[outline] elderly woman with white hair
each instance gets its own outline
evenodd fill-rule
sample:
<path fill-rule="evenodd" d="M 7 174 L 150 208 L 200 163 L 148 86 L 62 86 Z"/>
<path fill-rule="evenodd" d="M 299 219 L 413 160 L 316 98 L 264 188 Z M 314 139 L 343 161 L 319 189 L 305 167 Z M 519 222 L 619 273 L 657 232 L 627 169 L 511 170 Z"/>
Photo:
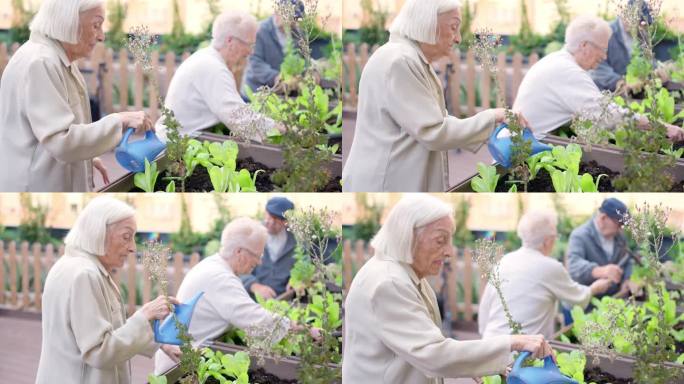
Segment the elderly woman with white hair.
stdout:
<path fill-rule="evenodd" d="M 0 173 L 0 191 L 61 192 L 84 192 L 94 189 L 93 166 L 102 174 L 105 184 L 109 183 L 108 173 L 99 156 L 113 149 L 122 139 L 124 128 L 133 127 L 140 131 L 152 129 L 152 123 L 144 112 L 122 112 L 109 115 L 96 122 L 92 120 L 86 83 L 79 70 L 77 60 L 88 57 L 97 43 L 105 40 L 102 26 L 105 19 L 104 0 L 44 0 L 30 26 L 31 38 L 11 58 L 0 82 L 0 164 L 12 164 Z"/>
<path fill-rule="evenodd" d="M 541 335 L 498 336 L 485 341 L 458 341 L 444 337 L 440 329 L 441 321 L 435 295 L 425 278 L 439 273 L 446 259 L 453 255 L 452 237 L 455 229 L 452 217 L 452 207 L 433 196 L 423 195 L 402 198 L 392 210 L 371 244 L 376 253 L 359 271 L 353 280 L 346 299 L 343 369 L 343 383 L 405 383 L 416 384 L 439 383 L 446 377 L 475 377 L 504 372 L 511 359 L 511 351 L 531 351 L 536 358 L 552 355 L 552 350 Z"/>
<path fill-rule="evenodd" d="M 593 16 L 579 16 L 570 23 L 566 31 L 564 48 L 543 58 L 530 68 L 520 85 L 514 107 L 527 117 L 535 134 L 540 137 L 570 122 L 578 115 L 601 116 L 600 106 L 603 95 L 592 79 L 589 71 L 596 69 L 605 58 L 612 33 L 610 25 L 603 19 Z M 613 104 L 605 121 L 606 125 L 613 126 L 621 120 L 626 111 Z M 684 140 L 684 129 L 665 123 L 668 137 L 674 141 Z M 649 120 L 643 116 L 636 116 L 638 126 L 643 129 L 649 129 Z"/>
<path fill-rule="evenodd" d="M 532 211 L 523 215 L 518 224 L 517 233 L 522 241 L 522 247 L 514 252 L 504 255 L 500 262 L 499 273 L 502 279 L 501 289 L 508 308 L 514 321 L 520 323 L 524 334 L 541 334 L 550 339 L 555 331 L 554 326 L 559 300 L 567 304 L 585 307 L 593 296 L 604 292 L 611 287 L 612 283 L 609 279 L 599 279 L 589 286 L 581 285 L 574 281 L 562 264 L 551 256 L 557 236 L 557 220 L 555 215 L 548 212 Z M 479 331 L 484 339 L 512 333 L 502 303 L 492 284 L 487 284 L 479 305 L 478 316 Z"/>
<path fill-rule="evenodd" d="M 126 204 L 110 197 L 98 197 L 89 203 L 79 215 L 74 226 L 65 238 L 65 252 L 50 270 L 47 276 L 42 297 L 42 348 L 36 383 L 45 384 L 57 381 L 67 383 L 125 384 L 131 383 L 131 369 L 129 360 L 139 353 L 150 357 L 160 345 L 155 343 L 150 321 L 165 318 L 169 313 L 169 303 L 178 304 L 175 298 L 161 296 L 146 304 L 127 319 L 124 305 L 119 288 L 112 276 L 114 270 L 121 268 L 128 256 L 136 252 L 135 234 L 136 230 L 135 210 Z"/>
<path fill-rule="evenodd" d="M 399 192 L 444 191 L 447 186 L 447 171 L 446 151 L 461 148 L 475 151 L 486 141 L 496 124 L 505 121 L 504 109 L 486 110 L 470 118 L 460 119 L 448 114 L 441 82 L 431 66 L 435 61 L 451 54 L 453 45 L 460 42 L 461 7 L 460 0 L 407 0 L 390 28 L 390 41 L 375 52 L 365 66 L 360 80 L 358 113 L 353 143 L 343 171 L 343 191 L 348 192 Z"/>
<path fill-rule="evenodd" d="M 245 138 L 262 141 L 272 128 L 280 128 L 271 119 L 263 118 L 263 124 L 251 124 L 240 112 L 240 108 L 245 108 L 246 104 L 242 98 L 238 86 L 239 80 L 234 77 L 246 66 L 247 58 L 251 55 L 255 44 L 258 25 L 253 15 L 240 11 L 228 11 L 219 15 L 212 24 L 212 40 L 210 46 L 199 50 L 192 55 L 179 66 L 172 79 L 165 100 L 166 106 L 172 110 L 181 127 L 180 132 L 185 135 L 198 136 L 202 130 L 222 123 L 237 135 Z M 167 130 L 161 117 L 155 124 L 163 139 L 166 139 Z"/>
<path fill-rule="evenodd" d="M 222 232 L 220 249 L 218 253 L 204 259 L 190 270 L 182 281 L 177 294 L 178 299 L 182 301 L 190 298 L 200 291 L 204 292 L 203 299 L 198 302 L 194 310 L 188 331 L 194 340 L 192 345 L 197 346 L 208 340 L 213 340 L 230 328 L 237 328 L 252 332 L 257 336 L 267 336 L 274 344 L 285 336 L 290 328 L 297 326 L 287 319 L 269 312 L 251 298 L 245 289 L 239 276 L 250 273 L 260 263 L 268 235 L 266 228 L 258 221 L 248 218 L 239 218 L 230 222 Z M 161 374 L 174 366 L 175 362 L 167 354 L 157 352 L 155 359 L 155 374 Z"/>

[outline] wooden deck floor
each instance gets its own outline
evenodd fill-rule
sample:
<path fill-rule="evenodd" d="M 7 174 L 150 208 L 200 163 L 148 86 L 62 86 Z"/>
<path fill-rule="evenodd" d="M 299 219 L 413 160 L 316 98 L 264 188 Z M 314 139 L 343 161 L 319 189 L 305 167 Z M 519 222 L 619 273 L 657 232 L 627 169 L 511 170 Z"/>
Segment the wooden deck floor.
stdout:
<path fill-rule="evenodd" d="M 0 313 L 0 383 L 15 384 L 31 384 L 35 383 L 41 348 L 41 321 L 35 316 L 24 318 Z M 133 383 L 146 383 L 147 374 L 153 371 L 153 360 L 143 356 L 137 356 L 132 360 L 133 378 Z"/>

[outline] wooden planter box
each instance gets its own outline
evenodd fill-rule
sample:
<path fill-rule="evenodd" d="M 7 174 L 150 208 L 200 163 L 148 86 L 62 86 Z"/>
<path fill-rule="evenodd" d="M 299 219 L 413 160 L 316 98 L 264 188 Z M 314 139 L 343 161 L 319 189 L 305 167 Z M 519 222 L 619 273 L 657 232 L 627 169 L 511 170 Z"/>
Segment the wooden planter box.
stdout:
<path fill-rule="evenodd" d="M 592 368 L 598 366 L 601 370 L 614 376 L 617 378 L 625 379 L 632 378 L 635 363 L 635 359 L 629 356 L 623 355 L 618 355 L 615 360 L 611 361 L 608 356 L 603 355 L 599 355 L 599 364 L 594 366 L 592 357 L 587 357 L 587 368 Z M 569 352 L 580 349 L 577 345 L 555 341 L 549 341 L 551 347 L 560 352 Z M 666 363 L 666 366 L 678 369 L 684 371 L 684 365 L 672 363 Z M 684 379 L 682 379 L 670 384 L 684 384 Z"/>
<path fill-rule="evenodd" d="M 266 358 L 263 366 L 257 365 L 255 359 L 251 358 L 251 364 L 250 369 L 262 368 L 268 373 L 276 376 L 282 379 L 289 380 L 297 380 L 298 376 L 297 372 L 299 367 L 300 359 L 293 357 L 284 357 L 277 361 L 270 358 Z M 202 344 L 202 347 L 207 347 L 215 351 L 219 351 L 225 354 L 233 354 L 240 351 L 247 352 L 246 347 L 220 342 L 215 342 L 209 341 Z M 181 374 L 178 364 L 163 374 L 167 376 L 168 383 L 174 383 L 181 378 Z M 332 369 L 341 369 L 339 364 L 327 364 Z"/>
<path fill-rule="evenodd" d="M 618 147 L 593 145 L 591 151 L 583 151 L 582 162 L 595 161 L 600 165 L 617 172 L 624 172 L 624 160 L 622 151 L 616 148 Z M 673 168 L 667 171 L 674 177 L 675 184 L 684 180 L 684 160 L 680 159 Z M 462 182 L 451 188 L 446 192 L 474 192 L 470 184 L 472 179 L 479 174 L 475 172 L 473 175 Z M 567 146 L 570 142 L 569 140 L 555 136 L 547 136 L 541 141 L 548 144 Z M 507 172 L 501 165 L 497 164 L 496 166 L 499 174 L 502 175 Z"/>
<path fill-rule="evenodd" d="M 239 148 L 238 159 L 244 159 L 250 157 L 255 161 L 276 169 L 282 167 L 283 161 L 282 150 L 279 146 L 253 143 L 249 144 L 240 141 L 236 141 Z M 134 187 L 134 173 L 130 172 L 99 190 L 98 192 L 130 192 Z M 327 166 L 333 177 L 341 177 L 342 169 L 342 157 L 337 154 Z M 203 141 L 221 142 L 226 140 L 227 136 L 204 133 L 196 139 Z M 160 172 L 166 168 L 168 162 L 164 154 L 157 159 L 158 168 Z"/>

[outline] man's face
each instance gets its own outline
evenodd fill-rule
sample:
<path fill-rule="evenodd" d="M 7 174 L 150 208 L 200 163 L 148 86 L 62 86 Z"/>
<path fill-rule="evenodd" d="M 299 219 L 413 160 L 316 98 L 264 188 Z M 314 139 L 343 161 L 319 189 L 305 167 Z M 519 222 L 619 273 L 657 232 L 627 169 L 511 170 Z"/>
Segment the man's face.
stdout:
<path fill-rule="evenodd" d="M 592 40 L 583 42 L 581 48 L 583 51 L 583 59 L 581 63 L 578 63 L 583 69 L 588 70 L 596 69 L 607 57 L 608 44 L 610 39 L 610 34 L 603 34 Z"/>
<path fill-rule="evenodd" d="M 239 270 L 236 270 L 235 273 L 240 274 L 247 274 L 251 273 L 255 267 L 261 264 L 261 257 L 264 251 L 265 241 L 250 242 L 243 247 L 238 248 L 236 251 L 239 255 Z"/>
<path fill-rule="evenodd" d="M 414 243 L 412 267 L 419 277 L 423 277 L 438 274 L 446 259 L 453 255 L 453 251 L 452 236 L 455 228 L 453 221 L 450 217 L 445 217 L 427 225 L 422 229 L 418 230 Z"/>
<path fill-rule="evenodd" d="M 285 229 L 287 221 L 273 215 L 266 211 L 264 225 L 268 231 L 269 235 L 276 235 Z"/>
<path fill-rule="evenodd" d="M 603 212 L 599 212 L 598 217 L 598 227 L 601 234 L 605 238 L 609 239 L 614 237 L 620 233 L 622 226 L 619 222 L 611 218 Z"/>
<path fill-rule="evenodd" d="M 135 235 L 137 228 L 135 218 L 132 217 L 109 225 L 105 237 L 105 255 L 100 257 L 100 261 L 108 271 L 121 268 L 130 254 L 135 254 L 136 250 Z"/>
<path fill-rule="evenodd" d="M 249 57 L 252 53 L 256 41 L 257 27 L 249 27 L 242 36 L 230 36 L 229 38 L 232 45 L 232 55 L 234 58 L 237 67 L 241 68 L 246 64 Z"/>
<path fill-rule="evenodd" d="M 436 45 L 437 51 L 444 56 L 448 56 L 451 52 L 455 44 L 459 44 L 461 41 L 460 26 L 461 22 L 460 9 L 438 14 L 438 28 L 437 33 L 438 33 Z"/>

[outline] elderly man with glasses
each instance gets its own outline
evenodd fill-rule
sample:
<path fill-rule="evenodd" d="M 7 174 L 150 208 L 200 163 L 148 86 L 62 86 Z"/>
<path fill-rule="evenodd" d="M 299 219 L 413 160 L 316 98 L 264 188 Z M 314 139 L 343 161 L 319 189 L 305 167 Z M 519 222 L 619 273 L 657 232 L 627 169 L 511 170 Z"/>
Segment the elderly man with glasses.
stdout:
<path fill-rule="evenodd" d="M 254 48 L 257 30 L 257 22 L 253 15 L 238 11 L 227 11 L 218 16 L 213 24 L 211 45 L 196 52 L 180 65 L 172 79 L 165 100 L 166 107 L 172 110 L 181 127 L 180 133 L 193 136 L 199 135 L 200 131 L 222 123 L 235 134 L 246 139 L 262 141 L 269 131 L 280 127 L 271 120 L 265 117 L 255 125 L 256 116 L 247 116 L 251 120 L 246 120 L 240 110 L 247 107 L 239 92 L 239 79 L 234 76 L 244 68 Z M 167 131 L 163 116 L 157 121 L 156 126 L 162 137 L 166 137 Z"/>
<path fill-rule="evenodd" d="M 592 16 L 579 16 L 571 22 L 566 31 L 564 48 L 545 57 L 531 67 L 521 83 L 513 108 L 522 112 L 529 121 L 531 129 L 538 135 L 543 135 L 567 124 L 580 114 L 599 115 L 600 100 L 603 96 L 591 76 L 589 71 L 597 68 L 606 58 L 612 33 L 611 27 L 605 20 Z M 606 124 L 614 126 L 624 118 L 625 110 L 613 104 L 610 109 Z M 684 130 L 673 125 L 664 124 L 667 130 L 667 136 L 674 141 L 684 140 Z M 649 120 L 643 116 L 636 116 L 638 126 L 642 129 L 649 129 Z"/>
<path fill-rule="evenodd" d="M 628 212 L 626 205 L 621 201 L 615 198 L 607 198 L 603 202 L 598 211 L 589 221 L 572 231 L 568 244 L 568 265 L 570 274 L 574 280 L 584 285 L 589 285 L 602 278 L 608 279 L 614 283 L 605 293 L 605 295 L 613 295 L 617 293 L 626 293 L 627 289 L 636 289 L 630 286 L 628 279 L 631 274 L 632 260 L 627 255 L 628 250 L 625 236 L 622 231 L 625 216 Z"/>
<path fill-rule="evenodd" d="M 268 234 L 266 228 L 259 222 L 249 218 L 238 218 L 229 223 L 222 232 L 220 249 L 218 253 L 204 259 L 190 270 L 179 287 L 177 295 L 178 300 L 182 302 L 191 298 L 200 291 L 204 292 L 203 299 L 198 302 L 193 313 L 189 329 L 195 347 L 208 340 L 214 339 L 233 327 L 253 332 L 256 337 L 262 332 L 267 332 L 272 341 L 276 343 L 285 336 L 290 329 L 296 326 L 286 318 L 275 315 L 265 309 L 251 298 L 243 286 L 239 276 L 250 272 L 261 263 L 261 255 L 266 245 Z M 173 352 L 157 353 L 155 357 L 155 374 L 161 374 L 176 364 L 169 356 Z"/>

